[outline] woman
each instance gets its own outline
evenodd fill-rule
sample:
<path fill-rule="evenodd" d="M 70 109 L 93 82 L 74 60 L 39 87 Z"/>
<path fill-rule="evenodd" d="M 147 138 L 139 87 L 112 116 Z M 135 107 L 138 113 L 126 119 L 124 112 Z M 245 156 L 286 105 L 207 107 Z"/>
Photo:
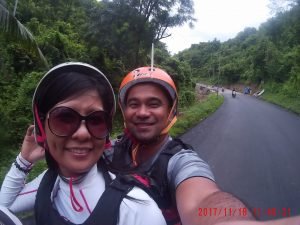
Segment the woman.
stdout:
<path fill-rule="evenodd" d="M 101 157 L 105 148 L 112 125 L 112 119 L 115 112 L 115 100 L 112 88 L 106 77 L 94 67 L 87 64 L 71 62 L 59 65 L 50 70 L 42 79 L 35 90 L 32 106 L 35 125 L 28 128 L 20 153 L 13 164 L 3 183 L 0 195 L 0 205 L 7 207 L 15 213 L 28 210 L 35 209 L 36 223 L 40 225 L 45 224 L 105 224 L 165 224 L 162 214 L 156 204 L 145 192 L 135 187 L 114 185 L 110 185 L 112 174 L 108 173 Z M 48 170 L 29 183 L 24 186 L 24 180 L 35 162 L 41 159 L 45 155 L 48 166 Z M 119 194 L 107 195 L 108 191 L 123 189 Z M 119 203 L 114 205 L 110 203 L 112 196 L 118 198 Z M 111 214 L 112 209 L 117 213 Z"/>

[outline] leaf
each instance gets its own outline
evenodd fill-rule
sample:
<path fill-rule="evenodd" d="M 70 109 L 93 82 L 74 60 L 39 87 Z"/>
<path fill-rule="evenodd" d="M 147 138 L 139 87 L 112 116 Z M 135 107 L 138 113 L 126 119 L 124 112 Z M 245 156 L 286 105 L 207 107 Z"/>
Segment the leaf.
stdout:
<path fill-rule="evenodd" d="M 41 61 L 43 62 L 46 67 L 48 67 L 48 63 L 39 47 L 30 31 L 14 16 L 11 13 L 10 15 L 9 11 L 5 8 L 3 0 L 0 3 L 0 30 L 1 30 L 8 36 L 10 40 L 14 40 L 21 43 L 28 50 L 33 52 L 40 57 Z"/>

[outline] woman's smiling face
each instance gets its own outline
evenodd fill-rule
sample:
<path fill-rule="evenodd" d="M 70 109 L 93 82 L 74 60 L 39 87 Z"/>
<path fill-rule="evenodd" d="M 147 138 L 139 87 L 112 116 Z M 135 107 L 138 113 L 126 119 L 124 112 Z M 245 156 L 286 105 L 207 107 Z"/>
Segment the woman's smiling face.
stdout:
<path fill-rule="evenodd" d="M 47 119 L 45 122 L 45 129 L 47 140 L 47 144 L 49 152 L 58 165 L 62 175 L 68 177 L 75 177 L 88 171 L 100 158 L 104 151 L 105 139 L 97 139 L 90 134 L 86 126 L 85 121 L 81 121 L 79 128 L 69 137 L 59 137 L 52 133 L 49 128 L 48 121 Z M 53 108 L 64 106 L 71 108 L 83 116 L 86 116 L 95 111 L 104 110 L 102 101 L 99 96 L 98 92 L 95 90 L 90 90 L 78 95 L 76 95 L 69 98 L 56 104 Z"/>

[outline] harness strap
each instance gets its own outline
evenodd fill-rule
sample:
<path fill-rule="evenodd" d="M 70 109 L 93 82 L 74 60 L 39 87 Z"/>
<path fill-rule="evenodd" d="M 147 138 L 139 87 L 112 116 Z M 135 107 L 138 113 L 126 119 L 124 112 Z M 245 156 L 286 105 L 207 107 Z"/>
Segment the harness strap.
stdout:
<path fill-rule="evenodd" d="M 101 224 L 106 225 L 115 225 L 118 223 L 119 217 L 120 205 L 122 201 L 124 198 L 133 187 L 133 185 L 127 185 L 120 182 L 118 178 L 117 178 L 113 180 L 113 182 L 108 186 L 110 187 L 106 188 L 99 200 L 96 207 L 88 219 L 85 224 L 92 225 L 97 225 Z M 94 218 L 93 220 L 91 219 Z"/>
<path fill-rule="evenodd" d="M 154 185 L 153 185 L 156 189 L 155 191 L 159 193 L 159 195 L 158 199 L 155 199 L 160 208 L 165 209 L 163 208 L 168 208 L 170 207 L 170 203 L 172 203 L 172 205 L 176 206 L 176 200 L 175 193 L 176 191 L 174 187 L 170 187 L 168 181 L 168 176 L 167 172 L 168 168 L 168 164 L 171 157 L 183 149 L 185 149 L 192 148 L 185 144 L 179 139 L 172 139 L 174 140 L 170 141 L 161 153 L 155 162 L 150 168 L 147 172 L 147 176 L 151 177 L 151 181 L 155 181 Z"/>
<path fill-rule="evenodd" d="M 89 218 L 92 218 L 94 213 L 95 215 L 100 220 L 92 221 L 91 225 L 100 225 L 99 221 L 104 225 L 116 225 L 118 222 L 121 202 L 133 187 L 134 185 L 121 182 L 121 176 L 117 176 L 113 181 L 108 173 L 106 166 L 100 162 L 98 165 L 98 169 L 102 170 L 104 176 L 106 188 L 99 200 L 96 207 Z"/>
<path fill-rule="evenodd" d="M 120 204 L 124 198 L 133 187 L 135 185 L 131 184 L 123 183 L 121 177 L 117 176 L 116 179 L 112 180 L 106 168 L 102 159 L 98 163 L 98 170 L 102 170 L 104 178 L 106 187 L 98 202 L 96 206 L 87 219 L 82 225 L 115 225 L 118 223 L 119 215 Z M 45 174 L 42 180 L 38 189 L 36 199 L 35 206 L 35 210 L 36 224 L 41 225 L 75 225 L 64 218 L 59 213 L 53 206 L 51 200 L 51 193 L 56 179 L 58 175 L 56 171 L 49 169 Z"/>

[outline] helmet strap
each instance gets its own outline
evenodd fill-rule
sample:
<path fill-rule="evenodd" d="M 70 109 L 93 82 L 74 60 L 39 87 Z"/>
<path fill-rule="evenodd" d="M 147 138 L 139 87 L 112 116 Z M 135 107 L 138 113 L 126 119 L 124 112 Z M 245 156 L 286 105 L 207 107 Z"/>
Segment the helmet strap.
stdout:
<path fill-rule="evenodd" d="M 177 121 L 177 117 L 175 115 L 172 120 L 169 122 L 168 126 L 163 129 L 160 135 L 167 134 L 171 128 L 175 123 Z"/>
<path fill-rule="evenodd" d="M 34 106 L 34 112 L 35 112 L 34 114 L 36 121 L 37 124 L 36 124 L 39 130 L 39 133 L 35 132 L 36 137 L 36 141 L 37 141 L 39 145 L 44 145 L 44 143 L 46 139 L 46 137 L 44 129 L 42 125 L 42 123 L 38 114 L 37 106 L 35 104 Z"/>
<path fill-rule="evenodd" d="M 160 135 L 167 134 L 171 128 L 175 123 L 177 120 L 176 112 L 177 108 L 176 110 L 177 102 L 177 98 L 174 102 L 169 114 L 167 122 L 168 123 L 165 128 L 161 131 Z"/>
<path fill-rule="evenodd" d="M 136 144 L 131 153 L 131 157 L 134 165 L 136 167 L 138 165 L 137 158 L 137 153 L 139 148 L 139 144 Z"/>

